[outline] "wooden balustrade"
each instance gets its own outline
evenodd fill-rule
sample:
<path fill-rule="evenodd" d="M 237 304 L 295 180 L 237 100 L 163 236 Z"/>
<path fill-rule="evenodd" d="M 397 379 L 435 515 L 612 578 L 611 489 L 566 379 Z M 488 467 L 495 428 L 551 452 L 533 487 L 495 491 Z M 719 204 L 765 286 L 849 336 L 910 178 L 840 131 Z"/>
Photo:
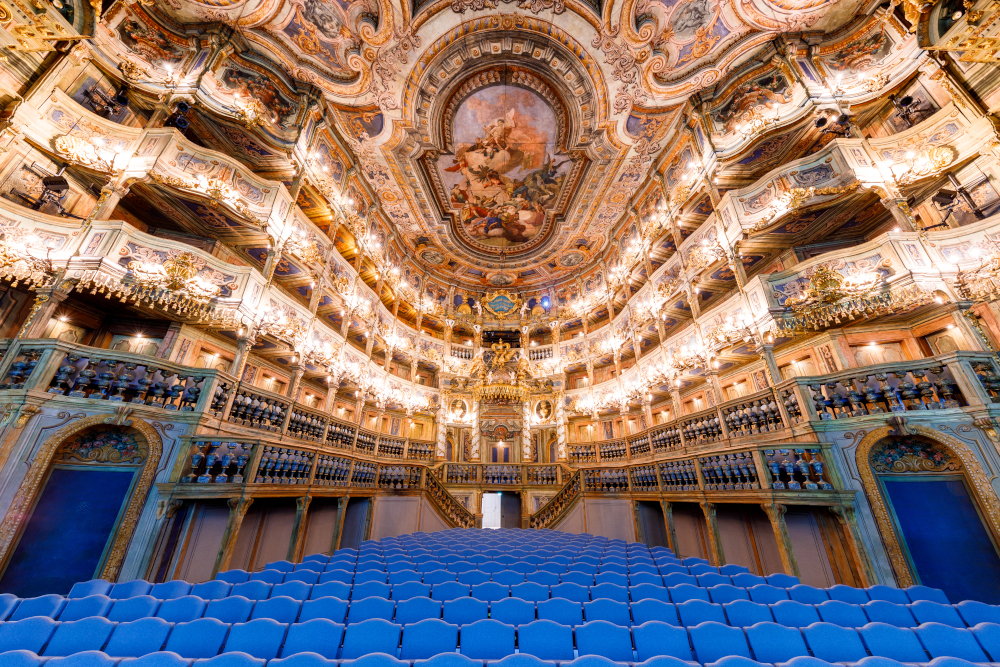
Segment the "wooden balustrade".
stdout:
<path fill-rule="evenodd" d="M 695 413 L 682 419 L 680 423 L 680 427 L 686 444 L 703 444 L 719 442 L 724 438 L 718 411 L 713 408 Z"/>
<path fill-rule="evenodd" d="M 766 390 L 722 404 L 720 407 L 730 438 L 746 437 L 779 431 L 785 427 L 781 413 L 772 390 Z"/>
<path fill-rule="evenodd" d="M 576 471 L 553 498 L 530 516 L 529 523 L 530 528 L 546 528 L 556 524 L 583 494 L 583 479 L 581 471 Z"/>
<path fill-rule="evenodd" d="M 821 379 L 817 378 L 804 381 L 811 393 L 811 400 L 815 413 L 821 420 L 850 418 L 873 414 L 954 408 L 967 405 L 968 401 L 959 388 L 948 367 L 928 359 L 908 362 L 898 362 L 851 370 Z"/>
<path fill-rule="evenodd" d="M 476 523 L 475 515 L 459 502 L 440 482 L 434 475 L 425 475 L 425 488 L 429 498 L 442 514 L 456 526 L 466 528 L 474 527 Z"/>

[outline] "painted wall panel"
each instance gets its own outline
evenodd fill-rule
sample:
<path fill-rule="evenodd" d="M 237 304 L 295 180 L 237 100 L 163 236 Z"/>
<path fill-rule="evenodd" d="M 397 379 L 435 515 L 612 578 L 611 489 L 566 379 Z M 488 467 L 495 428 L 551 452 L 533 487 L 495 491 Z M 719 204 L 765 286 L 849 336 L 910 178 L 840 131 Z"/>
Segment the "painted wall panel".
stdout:
<path fill-rule="evenodd" d="M 808 509 L 803 511 L 788 511 L 785 516 L 787 528 L 792 544 L 793 552 L 800 571 L 800 581 L 805 584 L 825 588 L 836 584 L 819 527 L 812 512 Z"/>
<path fill-rule="evenodd" d="M 428 500 L 422 499 L 422 505 L 419 522 L 419 530 L 425 532 L 435 532 L 449 529 L 448 524 L 443 520 L 438 512 Z"/>
<path fill-rule="evenodd" d="M 303 556 L 320 553 L 330 553 L 332 546 L 333 537 L 335 532 L 338 512 L 337 499 L 314 499 L 310 505 L 305 538 L 303 542 Z"/>
<path fill-rule="evenodd" d="M 765 576 L 771 574 L 784 572 L 775 536 L 769 519 L 763 510 L 753 510 L 749 511 L 750 519 L 750 524 L 757 549 L 757 553 L 760 560 L 761 568 L 760 575 Z"/>
<path fill-rule="evenodd" d="M 286 559 L 296 516 L 296 508 L 294 501 L 271 505 L 264 514 L 260 531 L 260 535 L 253 565 L 253 571 L 263 570 L 267 563 Z"/>
<path fill-rule="evenodd" d="M 717 511 L 717 522 L 726 563 L 731 564 L 743 565 L 755 574 L 760 574 L 757 561 L 753 539 L 745 510 L 739 507 L 725 506 L 718 506 Z"/>
<path fill-rule="evenodd" d="M 571 533 L 578 534 L 586 532 L 586 527 L 584 521 L 584 507 L 582 501 L 578 501 L 576 505 L 566 514 L 560 522 L 552 527 L 553 529 Z"/>
<path fill-rule="evenodd" d="M 229 518 L 229 508 L 225 505 L 201 505 L 193 518 L 190 536 L 181 565 L 175 577 L 193 583 L 198 583 L 210 580 Z"/>
<path fill-rule="evenodd" d="M 673 508 L 674 525 L 678 543 L 677 554 L 682 557 L 692 557 L 707 558 L 707 542 L 705 534 L 706 529 L 704 515 L 699 505 L 688 503 L 674 503 Z"/>
<path fill-rule="evenodd" d="M 612 539 L 623 539 L 629 542 L 635 542 L 635 529 L 632 502 L 627 499 L 597 499 L 585 498 L 586 508 L 586 532 Z"/>
<path fill-rule="evenodd" d="M 387 497 L 383 496 L 375 499 L 374 511 L 370 539 L 376 540 L 386 537 L 411 533 L 418 531 L 418 524 L 421 498 L 417 496 L 397 497 Z"/>

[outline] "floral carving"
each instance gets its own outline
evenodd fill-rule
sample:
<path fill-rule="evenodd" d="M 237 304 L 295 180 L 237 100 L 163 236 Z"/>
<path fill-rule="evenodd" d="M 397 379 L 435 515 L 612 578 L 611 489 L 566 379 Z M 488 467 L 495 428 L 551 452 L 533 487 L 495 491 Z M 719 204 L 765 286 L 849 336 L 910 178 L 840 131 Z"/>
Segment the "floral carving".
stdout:
<path fill-rule="evenodd" d="M 65 444 L 60 451 L 58 457 L 62 460 L 73 459 L 86 462 L 99 463 L 140 463 L 145 459 L 146 453 L 145 449 L 133 433 L 116 429 L 101 428 L 92 430 L 82 434 Z"/>
<path fill-rule="evenodd" d="M 931 472 L 956 471 L 961 468 L 960 462 L 946 449 L 936 444 L 907 439 L 908 440 L 889 440 L 872 449 L 870 456 L 871 466 L 878 472 L 900 473 L 905 472 Z"/>

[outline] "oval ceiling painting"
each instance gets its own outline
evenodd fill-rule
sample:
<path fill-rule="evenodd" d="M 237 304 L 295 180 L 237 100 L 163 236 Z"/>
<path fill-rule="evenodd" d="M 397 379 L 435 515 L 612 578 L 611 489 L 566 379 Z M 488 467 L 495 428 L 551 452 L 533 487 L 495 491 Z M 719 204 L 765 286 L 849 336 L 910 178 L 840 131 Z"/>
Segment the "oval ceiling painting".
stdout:
<path fill-rule="evenodd" d="M 535 247 L 549 235 L 551 224 L 549 210 L 555 208 L 571 167 L 570 157 L 556 153 L 558 132 L 555 113 L 546 101 L 532 91 L 507 85 L 495 85 L 478 90 L 461 103 L 453 117 L 452 133 L 454 153 L 440 156 L 438 165 L 453 215 L 453 228 L 464 243 L 481 252 L 504 255 L 524 252 Z"/>

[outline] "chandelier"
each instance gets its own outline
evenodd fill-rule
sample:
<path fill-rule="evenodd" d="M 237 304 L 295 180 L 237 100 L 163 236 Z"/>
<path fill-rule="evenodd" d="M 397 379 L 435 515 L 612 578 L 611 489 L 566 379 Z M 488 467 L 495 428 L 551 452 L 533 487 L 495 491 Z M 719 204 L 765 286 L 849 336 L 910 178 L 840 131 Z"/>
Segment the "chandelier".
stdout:
<path fill-rule="evenodd" d="M 974 248 L 969 252 L 975 257 L 980 258 L 980 265 L 973 270 L 965 270 L 959 269 L 955 279 L 956 289 L 964 300 L 979 302 L 995 300 L 1000 293 L 1000 244 L 994 241 L 992 252 L 984 256 L 983 250 L 979 248 Z"/>
<path fill-rule="evenodd" d="M 265 109 L 259 100 L 254 97 L 250 97 L 247 101 L 242 100 L 241 95 L 236 95 L 236 114 L 241 123 L 248 129 L 253 129 L 262 124 L 265 113 Z"/>
<path fill-rule="evenodd" d="M 752 328 L 752 322 L 748 317 L 738 323 L 733 315 L 727 315 L 720 324 L 709 331 L 705 336 L 708 343 L 712 348 L 718 350 L 740 342 L 749 342 L 758 338 Z"/>
<path fill-rule="evenodd" d="M 197 304 L 203 304 L 219 296 L 221 288 L 199 276 L 199 265 L 204 266 L 204 262 L 196 258 L 192 253 L 183 252 L 170 255 L 161 264 L 151 261 L 142 262 L 130 261 L 127 267 L 132 273 L 134 281 L 141 291 L 149 293 L 170 292 Z"/>
<path fill-rule="evenodd" d="M 52 237 L 41 239 L 34 234 L 25 235 L 23 230 L 8 227 L 4 227 L 0 235 L 0 275 L 15 277 L 13 287 L 17 287 L 18 281 L 24 281 L 28 283 L 43 283 L 53 272 L 53 267 L 48 256 L 57 246 L 59 241 Z M 37 258 L 31 255 L 28 249 L 32 247 L 38 247 L 40 243 L 46 250 L 46 259 Z"/>
<path fill-rule="evenodd" d="M 287 313 L 279 307 L 266 311 L 257 326 L 257 332 L 264 335 L 269 335 L 290 344 L 294 347 L 300 345 L 305 338 L 309 326 L 299 318 Z"/>
<path fill-rule="evenodd" d="M 317 264 L 322 262 L 322 257 L 317 242 L 311 238 L 301 229 L 297 229 L 284 241 L 283 248 L 305 262 Z"/>
<path fill-rule="evenodd" d="M 846 298 L 861 297 L 874 291 L 881 281 L 881 275 L 876 273 L 863 273 L 856 276 L 846 277 L 839 272 L 820 265 L 815 270 L 804 290 L 800 294 L 789 297 L 784 304 L 797 313 L 810 312 L 839 302 Z"/>
<path fill-rule="evenodd" d="M 725 257 L 725 251 L 719 243 L 717 239 L 712 239 L 704 238 L 699 245 L 692 249 L 688 256 L 688 268 L 694 271 L 698 271 L 714 264 Z"/>

